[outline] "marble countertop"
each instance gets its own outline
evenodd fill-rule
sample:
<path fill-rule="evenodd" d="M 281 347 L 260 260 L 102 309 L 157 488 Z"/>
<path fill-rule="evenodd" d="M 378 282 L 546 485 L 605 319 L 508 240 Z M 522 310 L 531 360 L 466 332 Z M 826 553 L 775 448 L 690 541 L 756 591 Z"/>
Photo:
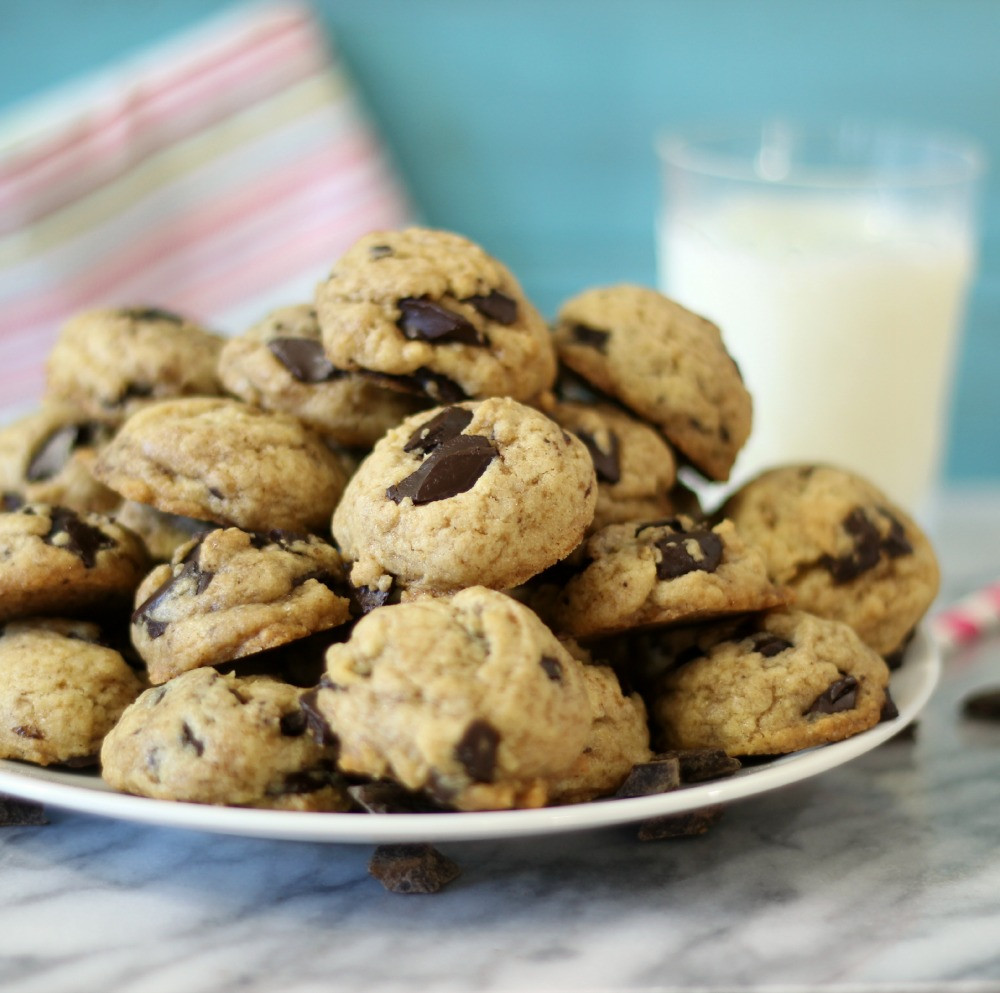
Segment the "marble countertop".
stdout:
<path fill-rule="evenodd" d="M 702 837 L 643 844 L 629 827 L 517 841 L 439 844 L 462 868 L 461 878 L 433 897 L 388 894 L 366 871 L 372 847 L 255 840 L 144 826 L 48 809 L 48 826 L 0 828 L 0 988 L 6 993 L 268 991 L 638 991 L 976 991 L 1000 991 L 1000 724 L 974 723 L 961 716 L 961 699 L 976 688 L 1000 684 L 1000 637 L 995 636 L 948 658 L 942 683 L 910 740 L 893 740 L 859 759 L 811 780 L 729 805 L 722 820 Z M 942 606 L 1000 575 L 1000 491 L 943 496 L 929 523 L 945 568 Z"/>

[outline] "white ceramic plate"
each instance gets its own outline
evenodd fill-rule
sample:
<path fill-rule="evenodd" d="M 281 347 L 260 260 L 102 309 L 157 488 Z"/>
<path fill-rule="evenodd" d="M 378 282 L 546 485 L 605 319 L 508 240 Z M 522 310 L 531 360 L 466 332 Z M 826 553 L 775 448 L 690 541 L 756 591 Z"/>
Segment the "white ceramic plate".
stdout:
<path fill-rule="evenodd" d="M 926 631 L 920 631 L 911 643 L 902 666 L 892 674 L 891 692 L 900 715 L 850 739 L 786 756 L 762 766 L 746 768 L 730 777 L 659 795 L 542 809 L 467 813 L 374 815 L 345 813 L 309 813 L 210 806 L 148 799 L 115 793 L 93 774 L 43 768 L 0 760 L 0 792 L 72 811 L 152 824 L 237 835 L 301 841 L 379 844 L 389 842 L 425 842 L 504 838 L 582 830 L 640 821 L 648 818 L 679 813 L 754 796 L 819 775 L 870 751 L 909 724 L 925 706 L 940 676 L 940 652 Z"/>

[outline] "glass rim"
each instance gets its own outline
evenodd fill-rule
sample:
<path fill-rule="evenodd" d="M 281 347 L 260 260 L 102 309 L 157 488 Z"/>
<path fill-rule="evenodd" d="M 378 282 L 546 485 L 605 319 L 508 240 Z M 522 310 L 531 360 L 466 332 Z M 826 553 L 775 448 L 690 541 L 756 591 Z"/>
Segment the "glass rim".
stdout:
<path fill-rule="evenodd" d="M 780 188 L 855 189 L 886 187 L 939 187 L 974 183 L 986 171 L 987 159 L 982 145 L 970 136 L 937 128 L 887 121 L 850 118 L 809 123 L 792 119 L 776 118 L 751 122 L 707 124 L 685 128 L 665 129 L 656 134 L 654 146 L 661 165 L 703 177 Z M 822 138 L 831 144 L 838 135 L 864 139 L 871 151 L 881 142 L 912 152 L 937 153 L 939 162 L 879 163 L 870 155 L 867 163 L 819 165 L 794 161 L 793 152 L 765 157 L 765 138 L 769 133 L 787 141 Z M 758 146 L 756 155 L 719 147 L 721 143 L 741 140 Z"/>

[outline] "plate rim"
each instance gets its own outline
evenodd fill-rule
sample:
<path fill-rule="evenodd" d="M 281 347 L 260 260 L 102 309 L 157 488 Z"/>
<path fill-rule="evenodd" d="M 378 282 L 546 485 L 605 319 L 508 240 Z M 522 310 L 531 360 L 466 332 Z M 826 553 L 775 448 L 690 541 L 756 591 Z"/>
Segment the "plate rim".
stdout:
<path fill-rule="evenodd" d="M 761 795 L 821 774 L 859 757 L 901 732 L 924 709 L 940 679 L 942 667 L 941 648 L 926 627 L 918 627 L 899 668 L 892 671 L 890 684 L 899 716 L 842 741 L 790 754 L 765 766 L 741 770 L 735 775 L 652 796 L 623 799 L 604 799 L 578 804 L 533 809 L 415 814 L 318 813 L 221 806 L 155 799 L 119 793 L 99 780 L 90 779 L 91 786 L 72 782 L 73 773 L 63 769 L 56 771 L 8 760 L 0 760 L 0 794 L 69 811 L 154 826 L 193 830 L 225 835 L 297 841 L 357 844 L 497 840 L 589 830 L 622 825 Z M 896 697 L 900 686 L 908 690 L 903 701 Z"/>

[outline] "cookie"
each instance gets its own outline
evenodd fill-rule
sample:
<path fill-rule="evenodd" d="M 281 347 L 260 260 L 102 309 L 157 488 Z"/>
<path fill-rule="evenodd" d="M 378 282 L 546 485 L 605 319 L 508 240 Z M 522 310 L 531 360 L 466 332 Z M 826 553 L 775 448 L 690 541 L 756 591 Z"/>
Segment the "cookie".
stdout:
<path fill-rule="evenodd" d="M 723 521 L 713 527 L 682 515 L 658 521 L 610 525 L 588 539 L 583 550 L 582 570 L 570 578 L 552 606 L 550 622 L 555 629 L 584 640 L 622 632 L 674 624 L 682 624 L 783 605 L 788 601 L 787 591 L 770 581 L 762 552 L 745 542 L 730 521 Z"/>
<path fill-rule="evenodd" d="M 126 711 L 105 740 L 101 752 L 102 778 L 117 790 L 142 796 L 207 804 L 338 810 L 348 810 L 350 801 L 332 770 L 335 762 L 331 749 L 312 740 L 299 705 L 303 690 L 266 677 L 243 678 L 209 669 L 196 669 L 144 692 Z"/>
<path fill-rule="evenodd" d="M 566 301 L 559 310 L 554 336 L 560 360 L 589 383 L 660 429 L 671 444 L 699 471 L 713 481 L 727 481 L 734 462 L 751 429 L 752 401 L 736 365 L 726 350 L 718 327 L 654 290 L 625 284 L 588 290 Z"/>
<path fill-rule="evenodd" d="M 289 413 L 340 446 L 370 448 L 386 431 L 430 402 L 379 386 L 369 377 L 335 368 L 324 353 L 314 306 L 304 304 L 277 309 L 241 336 L 228 340 L 219 357 L 219 375 L 225 389 L 242 400 L 264 409 Z"/>
<path fill-rule="evenodd" d="M 9 622 L 0 629 L 0 758 L 13 759 L 45 766 L 56 764 L 85 765 L 95 762 L 104 738 L 144 686 L 119 653 L 100 643 L 100 630 L 96 624 L 75 620 L 51 618 Z"/>
<path fill-rule="evenodd" d="M 327 672 L 312 703 L 340 743 L 340 768 L 347 773 L 394 780 L 411 790 L 426 790 L 439 800 L 464 811 L 543 805 L 548 794 L 547 783 L 564 774 L 582 752 L 593 721 L 580 664 L 530 610 L 501 593 L 475 586 L 448 598 L 429 599 L 378 608 L 357 622 L 349 640 L 327 650 Z"/>
<path fill-rule="evenodd" d="M 82 611 L 108 612 L 126 606 L 148 567 L 147 553 L 139 538 L 104 515 L 80 514 L 66 508 L 42 504 L 27 504 L 0 514 L 0 622 L 37 615 L 74 615 Z"/>
<path fill-rule="evenodd" d="M 163 512 L 149 505 L 129 500 L 123 500 L 119 497 L 120 503 L 113 515 L 116 522 L 132 531 L 142 539 L 153 562 L 169 562 L 177 548 L 202 532 L 215 529 L 217 524 Z"/>
<path fill-rule="evenodd" d="M 390 585 L 414 593 L 444 593 L 476 584 L 502 590 L 516 585 L 567 555 L 580 541 L 593 516 L 597 490 L 594 466 L 585 445 L 538 411 L 505 397 L 432 409 L 409 418 L 382 438 L 351 479 L 332 519 L 333 534 L 346 559 L 352 561 L 351 580 L 355 586 L 386 592 Z"/>
<path fill-rule="evenodd" d="M 590 730 L 583 749 L 569 769 L 548 785 L 550 802 L 564 804 L 588 801 L 615 793 L 629 775 L 635 764 L 648 762 L 651 757 L 649 729 L 645 705 L 638 693 L 625 693 L 612 667 L 593 662 L 589 652 L 569 640 L 562 642 L 572 655 L 584 663 L 582 668 L 591 714 Z"/>
<path fill-rule="evenodd" d="M 844 739 L 878 724 L 886 701 L 889 672 L 884 660 L 846 624 L 795 610 L 779 610 L 762 615 L 735 635 L 708 648 L 703 654 L 690 654 L 665 675 L 649 707 L 667 748 L 721 748 L 731 755 L 767 755 L 782 754 Z"/>
<path fill-rule="evenodd" d="M 99 447 L 110 439 L 113 430 L 109 425 L 89 418 L 72 407 L 54 403 L 45 405 L 40 409 L 0 429 L 0 491 L 8 508 L 34 502 L 57 504 L 81 512 L 107 513 L 114 510 L 121 501 L 120 496 L 97 481 L 91 471 Z"/>
<path fill-rule="evenodd" d="M 135 595 L 136 608 L 132 616 L 132 642 L 147 665 L 150 681 L 156 685 L 194 668 L 220 664 L 299 639 L 346 622 L 351 614 L 349 600 L 334 590 L 346 587 L 339 552 L 316 536 L 277 531 L 250 533 L 234 527 L 205 532 L 176 549 L 171 564 L 157 566 L 146 576 Z"/>
<path fill-rule="evenodd" d="M 607 404 L 589 405 L 559 401 L 545 411 L 550 417 L 581 440 L 591 454 L 598 482 L 598 493 L 594 519 L 589 529 L 591 533 L 609 524 L 654 519 L 678 512 L 670 493 L 677 481 L 677 467 L 673 451 L 658 432 L 648 425 Z"/>
<path fill-rule="evenodd" d="M 820 465 L 788 465 L 769 470 L 740 487 L 719 511 L 732 519 L 746 538 L 762 550 L 772 577 L 794 591 L 798 608 L 850 624 L 872 648 L 886 657 L 900 650 L 937 595 L 941 574 L 932 545 L 915 521 L 871 483 L 854 473 L 836 467 Z"/>
<path fill-rule="evenodd" d="M 128 419 L 98 457 L 94 467 L 96 477 L 127 499 L 152 505 L 163 512 L 253 530 L 280 528 L 296 531 L 324 531 L 344 485 L 342 466 L 320 438 L 289 415 L 266 412 L 239 401 L 219 398 L 188 398 L 151 404 Z"/>
<path fill-rule="evenodd" d="M 224 339 L 180 315 L 155 307 L 92 310 L 76 315 L 63 326 L 46 364 L 46 397 L 63 401 L 88 414 L 117 423 L 151 401 L 167 398 L 198 395 L 217 395 L 221 392 L 216 369 L 219 354 Z"/>
<path fill-rule="evenodd" d="M 552 387 L 556 373 L 556 359 L 548 327 L 506 267 L 472 242 L 454 233 L 423 228 L 373 232 L 360 239 L 338 260 L 328 278 L 317 288 L 316 305 L 326 355 L 335 367 L 349 371 L 364 370 L 385 376 L 387 383 L 419 393 L 439 404 L 500 395 L 527 402 Z"/>

